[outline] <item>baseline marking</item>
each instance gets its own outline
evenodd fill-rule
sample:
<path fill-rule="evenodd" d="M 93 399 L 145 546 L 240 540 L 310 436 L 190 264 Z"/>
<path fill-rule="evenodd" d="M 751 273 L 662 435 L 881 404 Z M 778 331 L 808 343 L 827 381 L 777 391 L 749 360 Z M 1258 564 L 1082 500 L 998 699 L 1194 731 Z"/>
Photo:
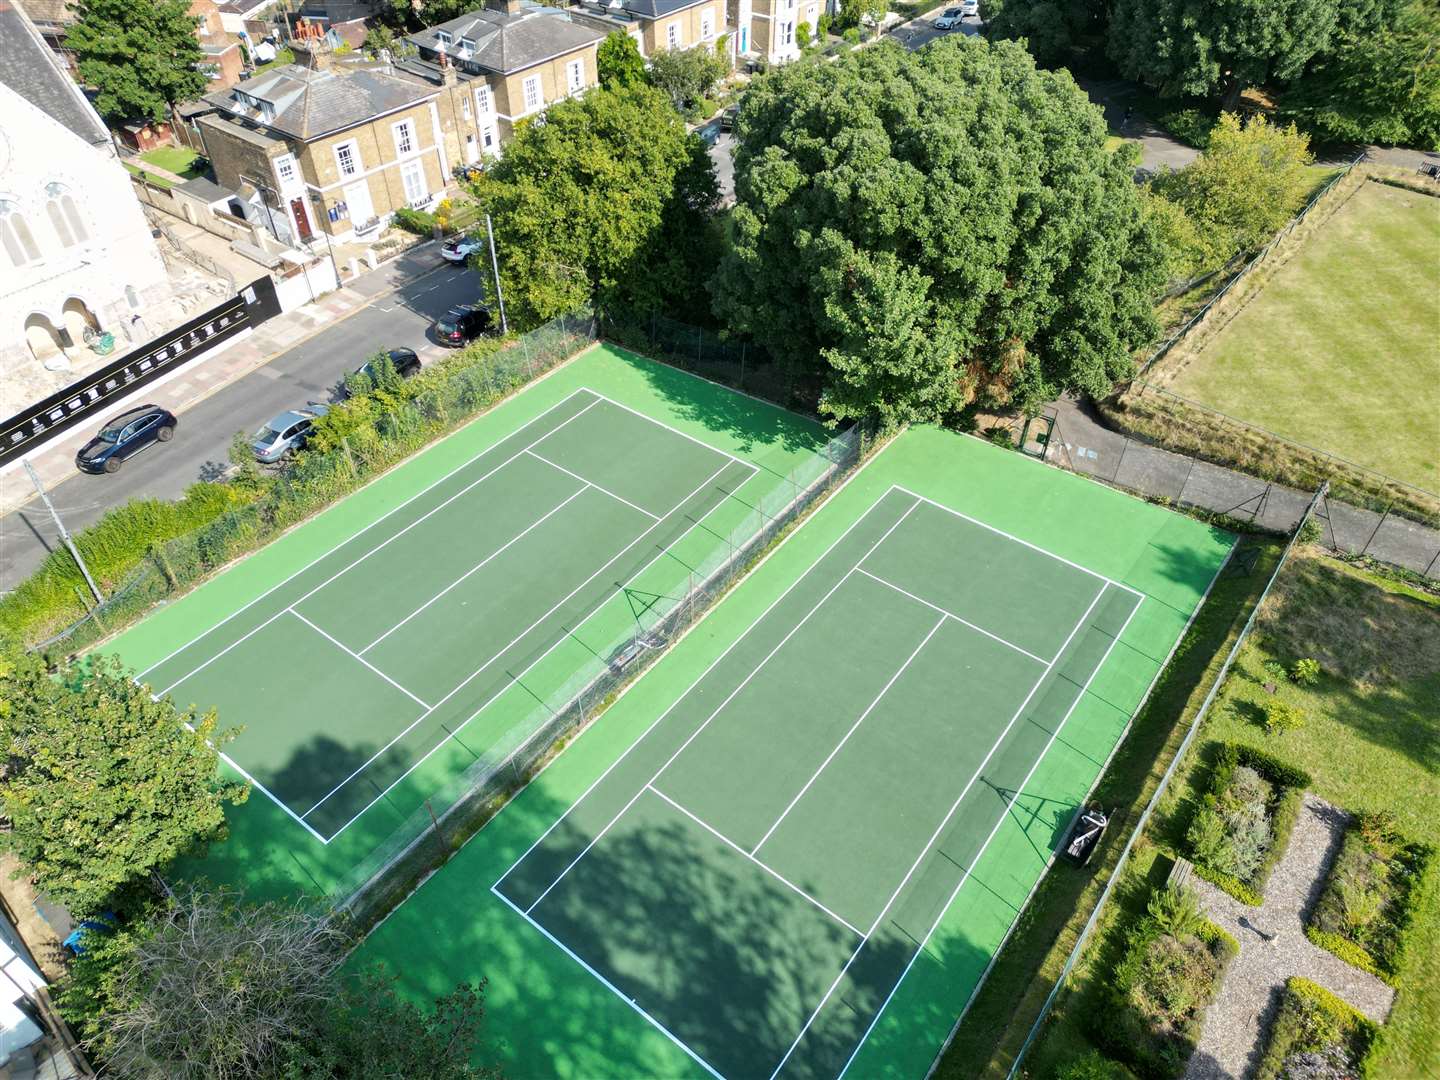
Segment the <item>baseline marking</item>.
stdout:
<path fill-rule="evenodd" d="M 947 615 L 942 613 L 941 617 L 891 677 L 872 701 L 864 710 L 785 808 L 751 851 L 752 858 L 776 830 L 862 723 L 878 705 L 946 621 Z"/>
<path fill-rule="evenodd" d="M 663 792 L 649 784 L 644 787 L 699 825 L 718 839 L 779 881 L 835 921 L 841 924 L 858 936 L 864 938 L 864 933 L 809 894 L 791 882 L 768 865 L 745 850 Z"/>
<path fill-rule="evenodd" d="M 651 512 L 566 468 L 527 448 L 526 453 L 546 465 L 564 473 L 592 487 L 615 500 L 658 522 L 663 519 Z"/>
<path fill-rule="evenodd" d="M 284 610 L 304 623 L 334 645 L 343 651 L 427 710 L 431 708 L 428 704 L 371 663 L 336 639 L 322 628 L 291 607 Z"/>
<path fill-rule="evenodd" d="M 361 816 L 372 806 L 386 795 L 394 786 L 400 782 L 449 741 L 457 737 L 460 731 L 464 729 L 468 724 L 513 684 L 521 679 L 567 639 L 567 635 L 562 635 L 538 657 L 518 673 L 512 677 L 511 682 L 494 694 L 483 703 L 468 717 L 444 738 L 437 742 L 434 746 L 415 762 L 399 777 L 388 786 L 333 834 L 332 839 L 339 836 L 341 832 Z M 665 520 L 665 518 L 660 518 L 653 524 L 613 556 L 603 565 L 569 594 L 555 605 L 538 620 L 529 627 L 503 650 L 465 680 L 455 690 L 457 691 L 478 675 L 496 659 L 533 629 L 537 625 L 602 573 L 616 560 Z M 724 470 L 730 466 L 728 460 L 724 465 L 683 498 L 677 505 L 666 517 L 667 518 L 680 509 L 687 502 L 717 478 Z M 627 580 L 626 585 L 632 581 L 671 550 L 668 546 L 658 553 Z M 608 594 L 589 612 L 584 617 L 581 621 L 587 620 L 612 597 L 622 591 L 623 587 Z M 374 757 L 344 782 L 346 783 L 371 763 Z M 751 478 L 760 470 L 754 466 L 741 462 L 751 468 Z M 402 731 L 387 747 L 404 735 Z M 686 535 L 691 530 L 687 528 L 681 535 Z M 325 797 L 327 798 L 336 792 L 332 791 Z M 311 811 L 307 811 L 307 815 L 316 808 L 312 806 Z M 416 725 L 412 724 L 412 728 Z"/>
<path fill-rule="evenodd" d="M 868 1039 L 883 1013 L 908 974 L 915 961 L 928 945 L 930 939 L 995 836 L 1036 771 L 1049 752 L 1061 731 L 1088 690 L 1093 679 L 1104 667 L 1111 653 L 1122 637 L 1130 622 L 1143 604 L 1143 595 L 1126 619 L 1051 736 L 1016 790 L 1015 795 L 1006 805 L 995 825 L 946 901 L 940 908 L 939 913 L 880 1007 L 835 1080 L 841 1080 Z"/>
<path fill-rule="evenodd" d="M 945 828 L 956 811 L 1049 674 L 1054 664 L 1053 660 L 1044 669 L 946 814 L 880 912 L 868 930 L 866 941 L 880 924 L 903 889 Z M 845 963 L 771 1075 L 771 1080 L 779 1073 L 824 1007 L 864 947 L 863 941 Z M 1057 655 L 1057 660 L 1085 623 L 1110 584 L 1107 580 L 1102 586 L 1081 618 L 1073 627 Z"/>
<path fill-rule="evenodd" d="M 1045 665 L 1047 661 L 1023 648 L 953 613 L 942 607 L 924 599 L 909 591 L 865 569 L 861 566 L 856 566 L 856 571 L 922 604 L 982 635 L 1018 652 L 1038 663 Z"/>

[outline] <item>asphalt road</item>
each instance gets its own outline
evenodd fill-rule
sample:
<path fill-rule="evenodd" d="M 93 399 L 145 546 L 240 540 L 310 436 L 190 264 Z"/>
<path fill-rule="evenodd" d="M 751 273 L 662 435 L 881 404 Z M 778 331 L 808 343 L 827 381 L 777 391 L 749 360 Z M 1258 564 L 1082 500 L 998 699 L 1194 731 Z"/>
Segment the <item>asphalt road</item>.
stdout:
<path fill-rule="evenodd" d="M 322 331 L 180 414 L 176 437 L 128 461 L 118 474 L 95 476 L 79 473 L 51 490 L 50 496 L 72 533 L 94 522 L 110 507 L 138 497 L 178 498 L 195 480 L 216 478 L 228 465 L 229 446 L 236 431 L 251 432 L 278 413 L 311 400 L 329 401 L 342 375 L 381 348 L 410 347 L 427 363 L 442 352 L 428 335 L 430 324 L 450 306 L 475 300 L 482 290 L 476 270 L 443 264 L 436 250 L 428 248 L 418 275 L 413 257 L 356 279 L 350 287 L 376 298 L 370 305 Z M 57 532 L 39 499 L 0 519 L 0 594 L 10 590 L 33 571 L 58 542 Z"/>

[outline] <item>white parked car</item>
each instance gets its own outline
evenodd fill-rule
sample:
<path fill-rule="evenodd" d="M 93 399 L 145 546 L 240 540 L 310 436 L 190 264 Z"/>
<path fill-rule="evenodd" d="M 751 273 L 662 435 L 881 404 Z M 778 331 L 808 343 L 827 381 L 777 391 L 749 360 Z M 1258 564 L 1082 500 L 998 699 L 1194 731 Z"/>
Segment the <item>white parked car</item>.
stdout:
<path fill-rule="evenodd" d="M 478 239 L 466 236 L 449 239 L 442 245 L 441 254 L 444 259 L 455 264 L 464 264 L 472 253 L 479 252 L 482 248 L 482 242 Z"/>
<path fill-rule="evenodd" d="M 963 13 L 961 7 L 953 7 L 945 10 L 935 21 L 935 28 L 941 30 L 951 30 L 959 27 Z"/>
<path fill-rule="evenodd" d="M 979 0 L 962 0 L 960 7 L 963 16 L 970 17 L 979 17 Z"/>

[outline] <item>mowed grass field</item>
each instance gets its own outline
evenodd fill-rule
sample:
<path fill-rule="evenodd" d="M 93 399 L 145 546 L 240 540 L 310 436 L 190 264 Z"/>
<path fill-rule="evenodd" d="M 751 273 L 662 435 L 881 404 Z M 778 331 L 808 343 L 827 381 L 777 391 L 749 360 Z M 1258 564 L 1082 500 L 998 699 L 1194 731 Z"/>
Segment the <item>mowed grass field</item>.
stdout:
<path fill-rule="evenodd" d="M 1429 491 L 1440 491 L 1440 454 L 1436 445 L 1436 418 L 1440 413 L 1440 206 L 1440 198 L 1376 183 L 1366 183 L 1312 236 L 1251 302 L 1174 379 L 1170 388 L 1184 396 L 1264 428 Z"/>

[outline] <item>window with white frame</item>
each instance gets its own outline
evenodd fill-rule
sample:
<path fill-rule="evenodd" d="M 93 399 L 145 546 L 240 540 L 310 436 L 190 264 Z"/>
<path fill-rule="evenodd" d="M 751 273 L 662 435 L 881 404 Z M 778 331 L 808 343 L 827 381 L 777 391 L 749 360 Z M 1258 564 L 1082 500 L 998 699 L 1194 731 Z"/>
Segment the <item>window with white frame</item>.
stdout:
<path fill-rule="evenodd" d="M 577 93 L 584 88 L 584 67 L 583 60 L 578 59 L 569 62 L 566 67 L 568 92 L 572 94 Z"/>
<path fill-rule="evenodd" d="M 781 24 L 781 46 L 787 46 L 793 43 L 794 37 L 794 23 L 788 21 Z"/>
<path fill-rule="evenodd" d="M 425 178 L 422 160 L 411 160 L 402 166 L 401 173 L 407 204 L 414 205 L 424 202 L 428 195 L 428 190 Z"/>
<path fill-rule="evenodd" d="M 0 198 L 0 248 L 3 248 L 11 264 L 17 268 L 39 260 L 40 255 L 27 222 L 17 203 Z"/>
<path fill-rule="evenodd" d="M 678 23 L 672 22 L 667 28 L 667 46 L 671 49 L 678 49 L 681 45 L 681 40 L 680 31 Z"/>
<path fill-rule="evenodd" d="M 476 47 L 476 40 L 466 37 L 462 37 L 459 44 L 461 46 L 459 51 L 461 58 L 468 58 L 473 55 Z"/>
<path fill-rule="evenodd" d="M 449 31 L 439 30 L 436 35 L 437 44 L 443 47 L 450 45 L 453 39 Z"/>
<path fill-rule="evenodd" d="M 464 119 L 469 120 L 472 118 L 472 110 L 469 96 L 463 96 L 461 100 L 461 111 Z"/>
<path fill-rule="evenodd" d="M 475 90 L 475 99 L 477 112 L 482 115 L 487 114 L 493 111 L 493 107 L 491 93 L 489 87 L 480 87 Z"/>
<path fill-rule="evenodd" d="M 274 159 L 274 166 L 277 178 L 281 185 L 285 186 L 293 182 L 296 176 L 296 158 L 291 154 L 284 154 Z"/>
<path fill-rule="evenodd" d="M 415 135 L 413 121 L 405 120 L 392 125 L 397 156 L 404 156 L 413 152 L 415 145 Z"/>
<path fill-rule="evenodd" d="M 357 145 L 353 140 L 338 145 L 333 149 L 338 168 L 341 176 L 357 176 L 361 170 L 361 163 Z"/>
<path fill-rule="evenodd" d="M 713 13 L 709 8 L 700 13 L 700 35 L 701 41 L 709 42 L 714 35 L 714 18 Z"/>
<path fill-rule="evenodd" d="M 486 153 L 491 153 L 495 151 L 497 136 L 496 127 L 493 120 L 483 120 L 480 128 L 481 150 Z"/>
<path fill-rule="evenodd" d="M 543 100 L 539 76 L 533 76 L 526 79 L 523 84 L 523 94 L 524 106 L 527 113 L 542 108 Z"/>

